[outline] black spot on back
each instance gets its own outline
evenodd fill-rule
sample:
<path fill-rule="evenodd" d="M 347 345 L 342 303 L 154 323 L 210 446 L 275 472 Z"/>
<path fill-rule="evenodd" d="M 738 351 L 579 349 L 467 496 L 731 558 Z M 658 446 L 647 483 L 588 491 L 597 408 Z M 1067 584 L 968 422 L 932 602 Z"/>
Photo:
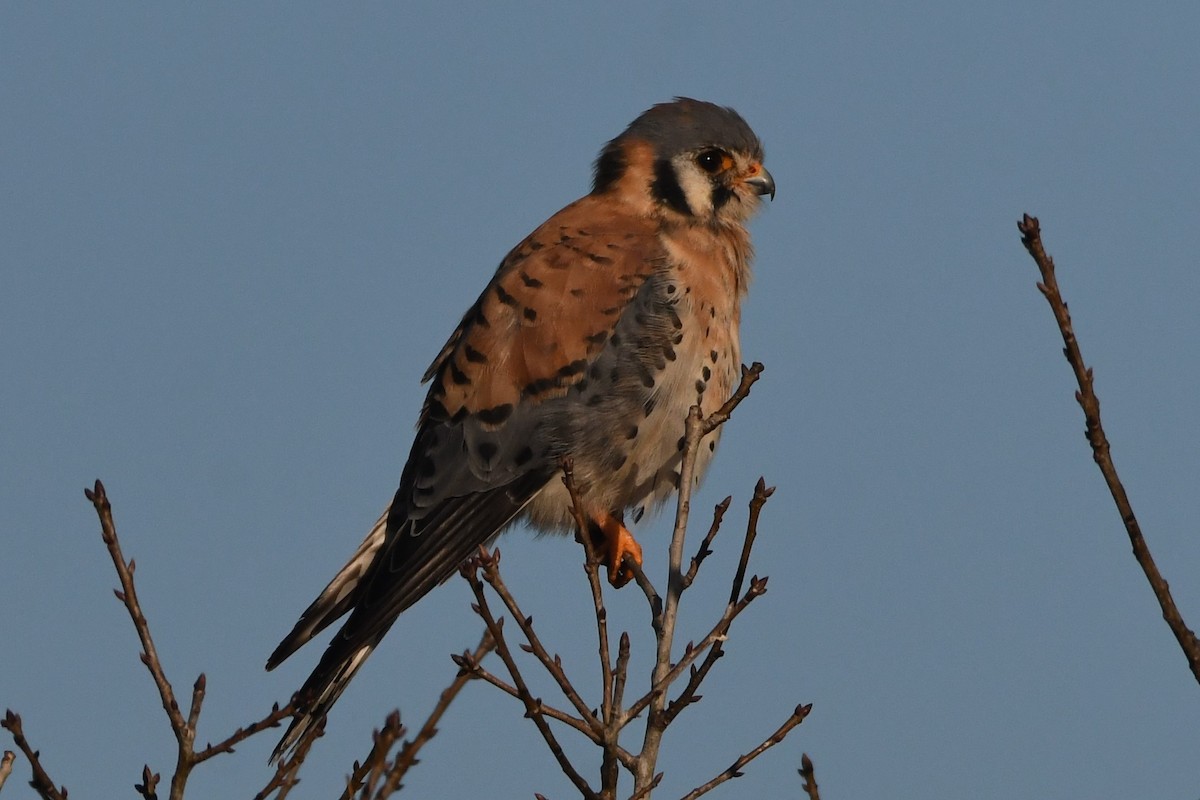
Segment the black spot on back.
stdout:
<path fill-rule="evenodd" d="M 515 308 L 518 304 L 517 299 L 506 291 L 503 286 L 497 283 L 495 288 L 497 296 L 501 303 Z"/>
<path fill-rule="evenodd" d="M 457 385 L 462 385 L 469 384 L 471 381 L 468 375 L 458 368 L 458 367 L 452 359 L 447 362 L 452 381 Z"/>
<path fill-rule="evenodd" d="M 485 424 L 490 425 L 497 425 L 503 422 L 512 414 L 514 407 L 510 402 L 487 409 L 482 410 L 476 413 L 476 417 Z"/>
<path fill-rule="evenodd" d="M 477 451 L 478 454 L 485 462 L 490 463 L 494 459 L 498 451 L 498 446 L 493 442 L 485 441 L 478 444 Z"/>

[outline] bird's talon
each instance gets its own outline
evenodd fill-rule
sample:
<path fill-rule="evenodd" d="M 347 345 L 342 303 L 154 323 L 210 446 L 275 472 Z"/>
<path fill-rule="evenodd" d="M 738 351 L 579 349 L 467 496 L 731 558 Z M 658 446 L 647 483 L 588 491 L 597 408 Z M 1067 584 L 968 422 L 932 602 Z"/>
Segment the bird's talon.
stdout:
<path fill-rule="evenodd" d="M 634 570 L 625 564 L 627 559 L 639 568 L 642 563 L 642 550 L 630 531 L 616 518 L 608 517 L 598 522 L 603 536 L 602 546 L 602 557 L 607 569 L 610 584 L 617 588 L 624 586 L 634 578 Z"/>

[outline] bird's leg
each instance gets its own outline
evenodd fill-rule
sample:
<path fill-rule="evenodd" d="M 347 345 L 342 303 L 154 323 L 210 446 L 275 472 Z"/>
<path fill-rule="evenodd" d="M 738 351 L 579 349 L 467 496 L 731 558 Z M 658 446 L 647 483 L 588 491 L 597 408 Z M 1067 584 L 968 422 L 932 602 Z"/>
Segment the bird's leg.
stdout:
<path fill-rule="evenodd" d="M 593 516 L 592 537 L 597 547 L 598 556 L 607 567 L 610 583 L 615 587 L 621 587 L 633 579 L 633 570 L 624 566 L 625 559 L 629 558 L 633 563 L 640 567 L 642 563 L 642 550 L 630 531 L 625 527 L 621 516 L 604 513 Z"/>

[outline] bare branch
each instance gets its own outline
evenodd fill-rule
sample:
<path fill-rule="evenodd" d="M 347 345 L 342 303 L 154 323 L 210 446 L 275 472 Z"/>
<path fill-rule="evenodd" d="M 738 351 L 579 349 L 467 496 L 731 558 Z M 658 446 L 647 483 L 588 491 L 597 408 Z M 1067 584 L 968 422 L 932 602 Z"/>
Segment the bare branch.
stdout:
<path fill-rule="evenodd" d="M 706 435 L 729 420 L 733 412 L 741 402 L 747 398 L 753 385 L 760 377 L 765 368 L 762 363 L 757 361 L 752 363 L 750 367 L 743 365 L 741 379 L 738 387 L 728 400 L 719 408 L 705 419 L 702 435 Z"/>
<path fill-rule="evenodd" d="M 85 496 L 91 501 L 100 521 L 102 537 L 119 577 L 121 588 L 113 592 L 125 607 L 133 623 L 142 646 L 141 660 L 150 672 L 177 743 L 176 766 L 170 782 L 169 800 L 182 800 L 187 782 L 193 767 L 220 753 L 232 753 L 234 745 L 263 730 L 275 727 L 294 710 L 291 703 L 281 709 L 278 704 L 261 720 L 238 730 L 215 746 L 210 744 L 198 754 L 193 750 L 199 718 L 206 692 L 206 677 L 202 672 L 193 685 L 187 717 L 183 716 L 154 644 L 147 620 L 140 605 L 134 580 L 135 562 L 124 558 L 117 533 L 111 505 L 102 482 L 97 480 L 92 489 L 85 489 Z M 143 782 L 134 786 L 145 798 L 157 797 L 158 776 L 147 765 L 143 768 Z"/>
<path fill-rule="evenodd" d="M 616 664 L 612 665 L 603 592 L 591 526 L 583 511 L 570 458 L 563 459 L 563 480 L 570 497 L 578 535 L 585 551 L 585 569 L 592 592 L 601 665 L 603 698 L 599 713 L 590 709 L 564 671 L 560 659 L 551 655 L 501 578 L 498 565 L 499 555 L 483 549 L 461 569 L 477 600 L 473 606 L 497 642 L 497 651 L 513 683 L 487 671 L 468 653 L 453 657 L 464 673 L 480 678 L 521 701 L 563 770 L 584 797 L 616 800 L 619 765 L 634 775 L 633 799 L 648 798 L 663 776 L 655 770 L 662 735 L 682 709 L 699 700 L 698 688 L 721 655 L 732 622 L 767 588 L 767 579 L 751 576 L 746 587 L 749 558 L 755 541 L 762 507 L 773 491 L 760 477 L 754 493 L 740 559 L 725 611 L 697 646 L 689 642 L 677 663 L 670 660 L 680 595 L 694 581 L 732 500 L 728 497 L 714 508 L 713 520 L 685 574 L 682 565 L 691 494 L 694 488 L 698 447 L 704 438 L 727 420 L 762 372 L 762 365 L 757 363 L 743 368 L 741 384 L 726 403 L 705 418 L 699 405 L 690 409 L 681 446 L 678 506 L 671 540 L 667 592 L 661 597 L 640 566 L 627 559 L 624 567 L 630 571 L 647 599 L 657 646 L 650 690 L 627 709 L 622 708 L 628 681 L 630 638 L 626 632 L 620 636 Z M 485 581 L 500 598 L 520 628 L 528 645 L 523 645 L 551 675 L 578 714 L 578 718 L 532 697 L 504 638 L 502 623 L 492 613 L 483 589 Z M 565 757 L 546 720 L 556 718 L 602 747 L 600 792 L 591 789 Z M 696 797 L 736 775 L 743 766 L 778 742 L 802 720 L 810 707 L 800 706 L 786 724 L 720 775 L 692 793 Z M 619 746 L 620 731 L 643 712 L 647 712 L 641 752 L 633 755 Z M 677 699 L 668 705 L 666 695 L 671 685 L 690 669 L 689 681 Z"/>
<path fill-rule="evenodd" d="M 85 496 L 92 502 L 101 523 L 102 537 L 114 564 L 123 589 L 115 592 L 127 609 L 143 648 L 141 659 L 151 674 L 170 722 L 172 730 L 182 751 L 185 744 L 191 744 L 186 722 L 182 715 L 171 685 L 164 673 L 145 617 L 141 609 L 133 579 L 133 573 L 136 567 L 133 561 L 126 562 L 123 556 L 113 520 L 112 509 L 102 482 L 97 479 L 92 490 L 85 489 Z"/>
<path fill-rule="evenodd" d="M 724 640 L 731 624 L 755 599 L 765 593 L 767 588 L 767 578 L 751 577 L 750 586 L 743 597 L 734 605 L 727 607 L 723 615 L 698 645 L 689 644 L 680 660 L 667 668 L 646 693 L 627 710 L 621 724 L 626 725 L 649 705 L 653 711 L 653 701 L 664 696 L 667 690 L 695 661 L 699 656 L 715 644 Z"/>
<path fill-rule="evenodd" d="M 783 725 L 753 750 L 740 757 L 724 771 L 706 783 L 693 790 L 684 796 L 683 800 L 694 800 L 710 791 L 717 786 L 732 778 L 741 777 L 743 767 L 756 758 L 768 749 L 781 742 L 791 730 L 800 725 L 811 710 L 811 705 L 801 705 L 796 707 L 793 713 Z"/>
<path fill-rule="evenodd" d="M 815 778 L 815 771 L 811 760 L 805 752 L 802 756 L 801 768 L 798 771 L 802 779 L 804 792 L 808 795 L 809 800 L 820 800 L 819 788 Z"/>
<path fill-rule="evenodd" d="M 694 581 L 701 564 L 713 552 L 710 548 L 712 542 L 718 532 L 724 516 L 732 501 L 732 496 L 728 496 L 715 506 L 712 523 L 689 567 L 688 571 L 683 578 L 683 589 L 688 588 Z"/>
<path fill-rule="evenodd" d="M 749 506 L 749 517 L 746 534 L 744 538 L 742 550 L 730 593 L 729 604 L 734 605 L 740 596 L 752 548 L 757 535 L 757 526 L 762 507 L 774 492 L 776 487 L 766 487 L 764 479 L 760 477 L 756 485 L 752 499 Z"/>
<path fill-rule="evenodd" d="M 297 774 L 314 742 L 324 734 L 326 719 L 322 719 L 297 742 L 290 758 L 280 758 L 277 763 L 275 773 L 265 786 L 255 795 L 254 800 L 264 800 L 274 792 L 278 792 L 275 796 L 275 800 L 284 800 L 298 781 Z"/>
<path fill-rule="evenodd" d="M 548 673 L 552 676 L 583 721 L 598 733 L 601 728 L 601 724 L 570 681 L 562 667 L 561 660 L 551 656 L 546 650 L 533 628 L 532 617 L 525 616 L 498 572 L 496 560 L 493 560 L 483 565 L 483 576 L 488 583 L 504 603 L 528 642 L 528 647 L 522 646 L 536 656 Z"/>
<path fill-rule="evenodd" d="M 358 794 L 361 788 L 363 797 L 368 797 L 382 778 L 387 767 L 388 757 L 393 745 L 406 731 L 401 723 L 399 709 L 394 709 L 386 716 L 384 727 L 373 732 L 373 747 L 365 760 L 361 763 L 355 762 L 353 770 L 347 781 L 347 785 L 341 796 L 341 800 L 348 800 Z"/>
<path fill-rule="evenodd" d="M 17 747 L 24 755 L 31 766 L 32 776 L 29 784 L 43 800 L 65 800 L 68 793 L 65 787 L 56 787 L 41 763 L 39 758 L 40 753 L 31 747 L 25 737 L 20 715 L 10 710 L 6 710 L 4 721 L 0 721 L 0 726 L 9 731 Z M 6 752 L 5 757 L 11 770 L 11 760 Z"/>
<path fill-rule="evenodd" d="M 292 702 L 282 707 L 276 702 L 269 713 L 261 719 L 250 724 L 245 727 L 240 727 L 225 739 L 215 744 L 210 743 L 194 757 L 195 763 L 201 763 L 220 753 L 233 753 L 235 745 L 264 730 L 278 727 L 282 721 L 292 716 L 295 712 L 295 708 Z"/>
<path fill-rule="evenodd" d="M 610 644 L 607 626 L 607 611 L 604 603 L 602 585 L 600 581 L 598 559 L 574 478 L 572 458 L 567 457 L 562 460 L 563 481 L 570 497 L 577 530 L 577 537 L 585 548 L 585 570 L 591 591 L 597 626 L 598 649 L 601 668 L 602 697 L 600 715 L 595 728 L 601 739 L 602 752 L 600 797 L 609 800 L 614 798 L 618 783 L 618 763 L 632 764 L 630 755 L 618 747 L 619 726 L 615 723 L 620 711 L 615 697 L 618 693 L 611 656 Z M 640 565 L 634 559 L 627 559 L 625 564 L 638 578 L 639 585 L 648 586 Z M 627 637 L 623 636 L 622 643 L 628 648 Z M 629 652 L 626 648 L 626 666 Z M 552 671 L 557 681 L 559 676 Z"/>
<path fill-rule="evenodd" d="M 630 796 L 629 800 L 639 800 L 649 796 L 652 791 L 659 785 L 663 777 L 663 773 L 659 772 L 653 776 L 651 780 L 647 785 L 636 791 Z"/>
<path fill-rule="evenodd" d="M 1094 390 L 1093 371 L 1086 366 L 1074 332 L 1067 304 L 1062 298 L 1056 277 L 1054 262 L 1045 251 L 1041 238 L 1039 220 L 1026 214 L 1018 224 L 1024 246 L 1038 266 L 1043 280 L 1037 286 L 1051 306 L 1064 342 L 1064 353 L 1073 371 L 1079 388 L 1075 396 L 1085 415 L 1086 435 L 1093 452 L 1093 457 L 1101 472 L 1123 522 L 1136 560 L 1141 567 L 1159 603 L 1164 618 L 1178 642 L 1196 680 L 1200 683 L 1200 642 L 1184 621 L 1172 597 L 1168 583 L 1161 575 L 1146 543 L 1128 497 L 1116 469 L 1101 421 L 1099 400 Z"/>
<path fill-rule="evenodd" d="M 471 672 L 472 677 L 477 678 L 500 690 L 513 698 L 523 702 L 520 690 L 515 686 L 505 681 L 485 668 L 477 664 L 471 665 L 468 656 L 464 655 L 451 656 L 453 660 L 462 668 Z M 543 703 L 540 708 L 542 713 L 549 718 L 554 719 L 576 730 L 598 745 L 601 737 L 583 721 L 561 710 Z"/>
<path fill-rule="evenodd" d="M 418 762 L 417 755 L 426 743 L 436 735 L 438 723 L 467 682 L 476 677 L 468 671 L 461 669 L 452 683 L 442 692 L 436 705 L 415 737 L 404 742 L 399 753 L 389 768 L 383 785 L 375 795 L 375 800 L 382 800 L 401 788 L 400 782 L 406 773 Z M 495 648 L 496 644 L 490 631 L 486 631 L 470 657 L 477 663 Z"/>
<path fill-rule="evenodd" d="M 657 646 L 649 702 L 649 716 L 635 774 L 635 791 L 646 790 L 653 778 L 662 737 L 666 727 L 666 689 L 670 682 L 672 646 L 680 596 L 684 589 L 684 576 L 682 570 L 683 550 L 690 509 L 690 498 L 695 485 L 696 454 L 702 439 L 730 418 L 733 411 L 747 396 L 764 369 L 762 363 L 754 362 L 750 368 L 742 366 L 742 380 L 733 395 L 714 413 L 703 419 L 700 405 L 692 406 L 686 420 L 681 462 L 676 516 L 669 552 L 668 583 L 660 624 L 656 629 Z M 625 716 L 626 723 L 634 713 L 632 708 Z"/>
<path fill-rule="evenodd" d="M 630 654 L 630 638 L 627 632 L 623 632 L 619 640 L 618 655 L 614 676 L 614 696 L 613 701 L 614 709 L 619 712 L 622 706 L 627 679 Z"/>
<path fill-rule="evenodd" d="M 602 691 L 601 716 L 604 725 L 610 725 L 614 715 L 612 699 L 613 679 L 610 645 L 607 627 L 607 611 L 604 604 L 602 586 L 599 576 L 599 560 L 590 533 L 588 523 L 583 512 L 573 472 L 573 461 L 569 456 L 562 460 L 563 482 L 570 496 L 577 529 L 577 536 L 585 550 L 585 570 L 591 590 L 597 625 L 597 636 L 601 669 Z M 631 568 L 640 569 L 640 565 L 630 563 Z"/>
<path fill-rule="evenodd" d="M 504 637 L 502 625 L 496 620 L 488 605 L 482 582 L 477 575 L 479 569 L 486 569 L 489 563 L 495 564 L 499 557 L 498 551 L 489 554 L 484 547 L 479 547 L 479 553 L 465 564 L 460 571 L 469 583 L 476 598 L 474 609 L 484 621 L 496 644 L 496 650 L 514 681 L 519 698 L 525 706 L 527 716 L 532 719 L 563 772 L 586 800 L 601 800 L 598 795 L 570 762 L 546 720 L 541 699 L 535 699 L 529 691 Z"/>
<path fill-rule="evenodd" d="M 153 772 L 148 765 L 144 765 L 141 782 L 134 785 L 135 789 L 144 800 L 157 800 L 157 786 L 160 781 L 160 774 Z"/>

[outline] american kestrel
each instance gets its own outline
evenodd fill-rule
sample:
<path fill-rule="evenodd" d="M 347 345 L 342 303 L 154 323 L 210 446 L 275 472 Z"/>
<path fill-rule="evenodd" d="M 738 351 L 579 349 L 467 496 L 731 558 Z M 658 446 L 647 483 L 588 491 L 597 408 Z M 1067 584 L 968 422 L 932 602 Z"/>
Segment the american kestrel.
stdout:
<path fill-rule="evenodd" d="M 416 436 L 393 501 L 346 566 L 332 580 L 270 656 L 269 670 L 346 612 L 350 614 L 296 697 L 300 709 L 274 753 L 278 758 L 325 715 L 400 613 L 454 573 L 467 558 L 517 519 L 526 519 L 538 530 L 573 531 L 570 497 L 559 477 L 563 456 L 571 456 L 582 509 L 614 585 L 630 579 L 625 558 L 641 564 L 641 550 L 624 523 L 624 514 L 658 506 L 678 488 L 685 419 L 697 399 L 706 414 L 720 406 L 740 379 L 739 306 L 749 284 L 752 246 L 744 224 L 774 187 L 758 137 L 733 109 L 681 97 L 647 110 L 605 146 L 595 163 L 592 192 L 558 211 L 511 251 L 422 378 L 431 384 L 419 418 Z M 698 453 L 697 475 L 702 474 L 715 449 L 715 434 Z"/>

